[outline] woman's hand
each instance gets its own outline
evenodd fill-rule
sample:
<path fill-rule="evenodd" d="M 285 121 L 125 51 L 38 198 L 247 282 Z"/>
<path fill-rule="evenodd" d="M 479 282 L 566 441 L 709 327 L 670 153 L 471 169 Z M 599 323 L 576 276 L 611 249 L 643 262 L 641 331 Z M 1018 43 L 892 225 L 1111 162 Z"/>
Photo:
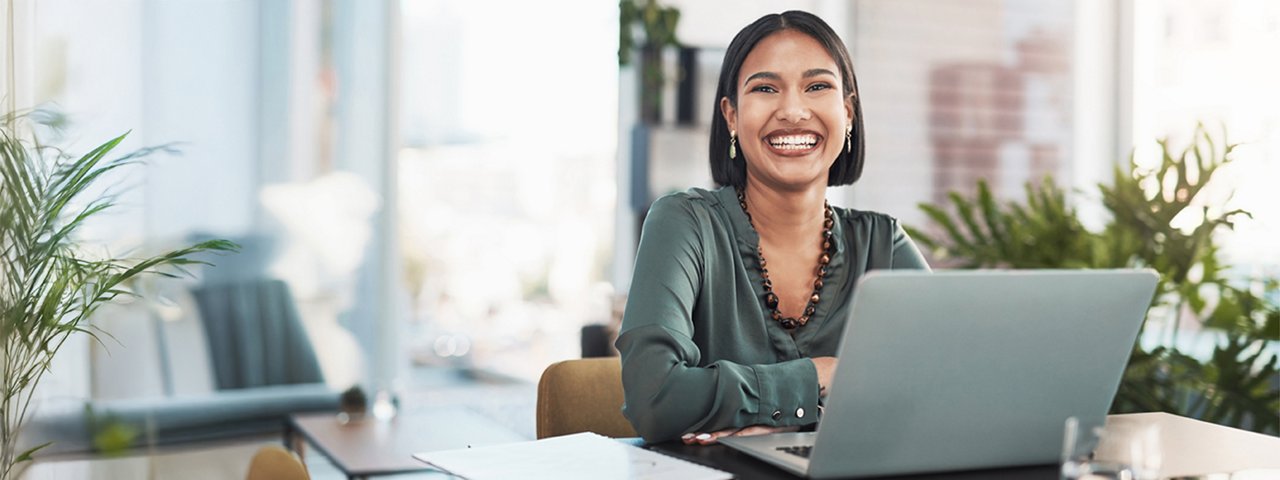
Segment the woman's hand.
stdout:
<path fill-rule="evenodd" d="M 718 439 L 725 437 L 736 436 L 745 436 L 784 432 L 794 432 L 799 430 L 800 426 L 777 427 L 773 427 L 761 425 L 755 425 L 751 426 L 738 428 L 732 428 L 710 433 L 689 433 L 684 435 L 681 439 L 684 444 L 689 445 L 709 445 L 717 443 Z"/>
<path fill-rule="evenodd" d="M 826 397 L 828 390 L 828 386 L 832 383 L 836 369 L 837 363 L 837 358 L 833 356 L 826 356 L 824 357 L 814 357 L 810 359 L 814 364 L 817 371 L 818 381 L 820 389 L 819 393 L 821 397 Z"/>

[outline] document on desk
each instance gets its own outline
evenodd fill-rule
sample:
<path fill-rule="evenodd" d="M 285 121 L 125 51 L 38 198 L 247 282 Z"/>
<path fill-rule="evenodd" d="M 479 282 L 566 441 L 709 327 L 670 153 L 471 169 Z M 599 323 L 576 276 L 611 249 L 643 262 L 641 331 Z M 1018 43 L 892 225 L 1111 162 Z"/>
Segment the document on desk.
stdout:
<path fill-rule="evenodd" d="M 728 473 L 651 451 L 592 433 L 580 433 L 535 441 L 482 447 L 414 454 L 414 457 L 446 472 L 471 480 L 504 479 L 516 478 L 529 479 L 657 479 L 727 480 L 733 477 Z"/>

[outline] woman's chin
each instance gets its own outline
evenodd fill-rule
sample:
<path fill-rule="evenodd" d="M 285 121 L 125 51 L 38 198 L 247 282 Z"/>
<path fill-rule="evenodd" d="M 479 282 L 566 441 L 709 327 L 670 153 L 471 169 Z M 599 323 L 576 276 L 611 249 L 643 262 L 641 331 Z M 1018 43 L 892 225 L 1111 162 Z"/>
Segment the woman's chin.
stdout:
<path fill-rule="evenodd" d="M 761 179 L 764 183 L 781 190 L 794 191 L 799 191 L 821 186 L 827 186 L 828 168 L 816 169 L 810 168 L 780 168 Z"/>

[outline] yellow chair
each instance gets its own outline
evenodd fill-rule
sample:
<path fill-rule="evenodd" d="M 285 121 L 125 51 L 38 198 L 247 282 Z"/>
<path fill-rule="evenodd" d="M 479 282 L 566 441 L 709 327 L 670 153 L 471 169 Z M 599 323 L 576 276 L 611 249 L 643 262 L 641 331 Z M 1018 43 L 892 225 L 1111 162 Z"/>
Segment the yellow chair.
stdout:
<path fill-rule="evenodd" d="M 309 474 L 300 460 L 291 452 L 279 446 L 273 445 L 261 447 L 251 461 L 246 480 L 310 480 Z"/>
<path fill-rule="evenodd" d="M 605 357 L 562 361 L 551 365 L 544 371 L 538 385 L 537 404 L 537 439 L 583 432 L 591 432 L 614 438 L 638 436 L 629 422 L 622 414 L 623 394 L 619 357 Z"/>

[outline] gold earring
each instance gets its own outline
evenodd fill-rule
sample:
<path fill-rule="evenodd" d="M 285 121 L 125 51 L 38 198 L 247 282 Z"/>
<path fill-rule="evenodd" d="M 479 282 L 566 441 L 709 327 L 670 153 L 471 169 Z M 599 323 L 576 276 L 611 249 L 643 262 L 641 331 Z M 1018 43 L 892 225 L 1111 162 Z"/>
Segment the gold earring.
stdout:
<path fill-rule="evenodd" d="M 736 132 L 731 131 L 729 146 L 729 157 L 732 159 L 736 158 Z"/>

